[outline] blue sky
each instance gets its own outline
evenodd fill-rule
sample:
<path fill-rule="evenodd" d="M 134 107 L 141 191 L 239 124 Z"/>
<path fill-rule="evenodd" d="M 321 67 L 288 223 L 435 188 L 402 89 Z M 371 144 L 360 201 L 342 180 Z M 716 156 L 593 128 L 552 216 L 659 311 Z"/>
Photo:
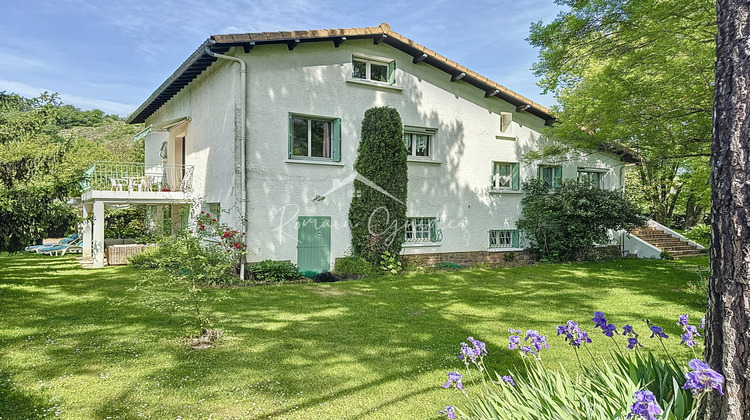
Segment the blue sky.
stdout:
<path fill-rule="evenodd" d="M 526 41 L 530 24 L 540 20 L 550 22 L 560 9 L 550 0 L 447 1 L 443 0 L 386 2 L 286 0 L 214 0 L 210 1 L 112 0 L 28 0 L 24 1 L 0 0 L 3 17 L 0 27 L 0 91 L 14 92 L 29 97 L 47 91 L 60 93 L 63 102 L 84 109 L 98 108 L 106 112 L 126 116 L 138 106 L 208 37 L 215 34 L 376 26 L 385 21 L 395 31 L 545 106 L 553 106 L 554 99 L 549 95 L 543 96 L 530 69 L 538 53 Z"/>

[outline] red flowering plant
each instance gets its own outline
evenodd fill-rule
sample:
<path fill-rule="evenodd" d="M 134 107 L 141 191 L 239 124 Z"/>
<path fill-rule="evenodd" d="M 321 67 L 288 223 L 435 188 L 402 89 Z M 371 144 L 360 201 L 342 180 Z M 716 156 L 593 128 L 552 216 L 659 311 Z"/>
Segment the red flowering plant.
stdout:
<path fill-rule="evenodd" d="M 245 232 L 241 232 L 233 229 L 229 226 L 218 221 L 216 217 L 202 210 L 196 221 L 196 234 L 205 241 L 219 245 L 225 253 L 238 258 L 246 254 L 247 246 L 244 242 Z"/>

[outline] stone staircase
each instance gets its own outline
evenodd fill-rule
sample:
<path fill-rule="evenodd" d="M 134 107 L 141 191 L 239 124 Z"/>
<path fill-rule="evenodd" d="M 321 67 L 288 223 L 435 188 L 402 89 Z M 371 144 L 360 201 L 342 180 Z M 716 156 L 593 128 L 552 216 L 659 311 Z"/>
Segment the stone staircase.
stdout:
<path fill-rule="evenodd" d="M 704 251 L 697 248 L 697 247 L 679 239 L 655 227 L 648 227 L 644 228 L 638 228 L 630 231 L 630 234 L 636 236 L 646 242 L 647 242 L 655 247 L 668 252 L 676 259 L 703 255 Z"/>

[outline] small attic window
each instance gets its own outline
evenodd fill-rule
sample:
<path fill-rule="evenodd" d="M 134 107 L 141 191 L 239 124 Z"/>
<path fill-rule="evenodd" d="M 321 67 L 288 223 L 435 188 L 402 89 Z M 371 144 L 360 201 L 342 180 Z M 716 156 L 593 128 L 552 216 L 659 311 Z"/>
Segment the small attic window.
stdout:
<path fill-rule="evenodd" d="M 391 59 L 375 57 L 362 56 L 354 55 L 352 59 L 352 79 L 359 80 L 377 82 L 391 84 L 395 84 L 395 77 L 396 61 Z"/>

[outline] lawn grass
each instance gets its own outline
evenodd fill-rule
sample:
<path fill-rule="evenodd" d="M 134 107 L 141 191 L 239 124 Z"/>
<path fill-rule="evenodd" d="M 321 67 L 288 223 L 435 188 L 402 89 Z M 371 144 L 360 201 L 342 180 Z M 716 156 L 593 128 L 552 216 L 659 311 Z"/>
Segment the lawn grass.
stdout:
<path fill-rule="evenodd" d="M 674 262 L 633 260 L 583 264 L 550 264 L 504 269 L 477 269 L 404 275 L 327 284 L 305 284 L 201 290 L 202 309 L 224 336 L 214 349 L 189 350 L 186 337 L 199 332 L 186 288 L 154 272 L 137 271 L 126 266 L 84 271 L 72 258 L 0 254 L 0 419 L 61 416 L 65 418 L 294 418 L 438 418 L 437 410 L 448 404 L 464 405 L 465 399 L 458 391 L 441 389 L 448 371 L 463 367 L 456 357 L 460 342 L 471 336 L 487 343 L 489 369 L 504 372 L 523 366 L 518 352 L 507 350 L 507 328 L 535 329 L 547 335 L 551 348 L 544 353 L 544 363 L 551 368 L 561 363 L 576 372 L 574 352 L 555 333 L 555 326 L 573 318 L 592 334 L 594 355 L 606 355 L 614 346 L 589 321 L 595 310 L 602 310 L 615 325 L 632 324 L 647 347 L 661 353 L 660 345 L 647 337 L 644 317 L 663 327 L 670 337 L 666 342 L 671 354 L 682 363 L 693 356 L 680 342 L 677 315 L 687 313 L 696 324 L 705 310 L 705 298 L 684 291 L 688 281 L 698 279 L 690 264 L 708 265 L 705 257 Z M 466 389 L 471 393 L 479 390 L 469 382 Z"/>

